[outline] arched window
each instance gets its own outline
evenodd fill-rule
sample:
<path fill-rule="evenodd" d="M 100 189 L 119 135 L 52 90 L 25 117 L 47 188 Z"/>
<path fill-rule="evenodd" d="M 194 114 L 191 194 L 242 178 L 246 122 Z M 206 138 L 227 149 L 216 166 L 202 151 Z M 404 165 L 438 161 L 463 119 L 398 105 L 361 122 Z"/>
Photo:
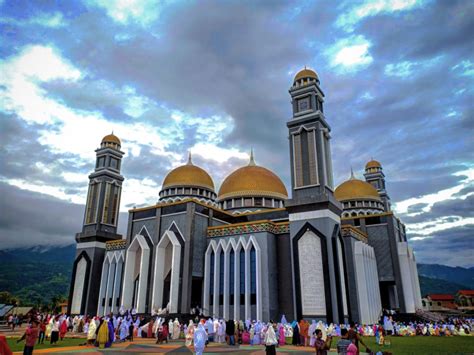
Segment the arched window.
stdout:
<path fill-rule="evenodd" d="M 215 259 L 215 255 L 214 251 L 212 251 L 210 257 L 210 284 L 209 282 L 210 287 L 209 291 L 210 297 L 210 305 L 213 305 L 214 284 L 214 275 Z"/>
<path fill-rule="evenodd" d="M 256 304 L 256 271 L 257 273 L 256 266 L 256 251 L 254 246 L 252 246 L 250 253 L 250 278 L 251 276 L 250 283 L 251 299 L 251 303 L 252 305 Z"/>
<path fill-rule="evenodd" d="M 225 252 L 221 251 L 219 261 L 219 304 L 223 304 L 224 284 L 224 270 L 225 272 L 224 265 L 224 253 Z"/>
<path fill-rule="evenodd" d="M 245 304 L 245 252 L 242 247 L 239 254 L 240 274 L 240 303 L 241 305 Z"/>
<path fill-rule="evenodd" d="M 235 276 L 234 272 L 235 268 L 235 254 L 234 250 L 230 250 L 229 271 L 229 283 L 230 305 L 234 305 L 234 286 Z"/>

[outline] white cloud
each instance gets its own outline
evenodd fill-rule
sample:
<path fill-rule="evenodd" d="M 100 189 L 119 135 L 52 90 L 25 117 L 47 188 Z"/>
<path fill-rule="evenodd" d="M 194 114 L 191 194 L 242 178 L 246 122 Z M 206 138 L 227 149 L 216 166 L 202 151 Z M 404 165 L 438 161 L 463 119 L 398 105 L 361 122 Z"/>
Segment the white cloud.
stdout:
<path fill-rule="evenodd" d="M 338 16 L 335 25 L 349 32 L 353 31 L 356 24 L 366 18 L 382 14 L 387 14 L 410 10 L 424 6 L 427 1 L 423 0 L 365 0 L 365 1 L 352 7 L 346 12 Z"/>
<path fill-rule="evenodd" d="M 135 22 L 143 25 L 147 25 L 153 22 L 159 18 L 164 7 L 168 5 L 174 1 L 139 0 L 87 0 L 86 2 L 89 6 L 98 7 L 104 9 L 109 17 L 110 17 L 115 21 L 121 24 L 128 24 L 131 22 Z"/>
<path fill-rule="evenodd" d="M 223 163 L 227 161 L 232 158 L 236 158 L 245 160 L 249 159 L 248 153 L 243 152 L 235 148 L 224 148 L 217 146 L 213 144 L 205 143 L 198 143 L 190 149 L 193 155 L 199 155 L 207 159 L 212 160 L 219 163 Z"/>
<path fill-rule="evenodd" d="M 474 63 L 473 63 L 469 60 L 464 60 L 454 66 L 450 69 L 457 72 L 462 76 L 474 77 Z"/>
<path fill-rule="evenodd" d="M 439 56 L 437 57 L 423 61 L 404 61 L 396 63 L 390 63 L 385 66 L 384 73 L 389 76 L 393 76 L 397 77 L 404 78 L 411 76 L 416 73 L 424 69 L 431 67 L 440 61 L 443 56 Z"/>
<path fill-rule="evenodd" d="M 60 12 L 55 12 L 53 13 L 40 13 L 30 18 L 23 20 L 4 17 L 0 17 L 0 23 L 18 26 L 32 26 L 36 25 L 49 28 L 61 28 L 67 26 L 68 23 Z"/>
<path fill-rule="evenodd" d="M 327 49 L 325 53 L 329 60 L 329 65 L 341 73 L 358 71 L 367 67 L 373 62 L 373 57 L 369 54 L 369 49 L 371 46 L 371 42 L 361 35 L 357 35 L 337 41 L 336 43 Z"/>
<path fill-rule="evenodd" d="M 51 81 L 76 82 L 89 79 L 85 73 L 63 58 L 56 49 L 46 46 L 28 46 L 15 55 L 0 62 L 4 74 L 0 79 L 0 110 L 18 117 L 28 123 L 38 125 L 39 143 L 47 147 L 51 152 L 74 157 L 66 162 L 72 169 L 95 161 L 94 150 L 104 135 L 112 131 L 122 139 L 122 149 L 128 155 L 139 156 L 143 147 L 147 146 L 152 154 L 165 157 L 173 167 L 182 159 L 182 152 L 177 145 L 184 146 L 193 141 L 205 142 L 190 148 L 197 154 L 220 163 L 232 157 L 242 158 L 248 156 L 236 148 L 226 149 L 218 146 L 234 128 L 233 118 L 225 115 L 214 115 L 207 117 L 197 117 L 175 109 L 169 109 L 153 100 L 140 94 L 132 87 L 126 86 L 118 89 L 107 83 L 111 95 L 128 98 L 123 105 L 123 111 L 133 118 L 140 118 L 144 115 L 160 114 L 159 124 L 150 123 L 155 121 L 132 119 L 126 122 L 110 121 L 99 111 L 90 111 L 71 108 L 51 97 L 41 84 Z M 126 180 L 123 191 L 122 206 L 147 202 L 156 200 L 160 185 L 150 180 Z M 24 189 L 40 192 L 77 203 L 83 203 L 85 198 L 85 190 L 78 196 L 62 187 L 46 186 L 36 181 L 17 180 L 8 183 Z M 87 176 L 82 176 L 72 171 L 65 171 L 59 174 L 68 182 L 73 183 L 84 182 L 86 187 Z M 35 166 L 41 174 L 48 175 L 57 173 L 57 164 L 46 165 L 40 162 Z"/>
<path fill-rule="evenodd" d="M 430 194 L 425 195 L 418 197 L 411 198 L 398 202 L 393 205 L 393 209 L 400 214 L 405 214 L 408 216 L 415 216 L 421 213 L 430 211 L 432 207 L 435 203 L 452 199 L 460 197 L 453 196 L 458 193 L 465 188 L 473 184 L 474 184 L 474 168 L 470 168 L 467 170 L 458 172 L 453 174 L 455 176 L 464 176 L 465 178 L 456 186 Z M 410 206 L 417 204 L 426 204 L 421 212 L 412 213 L 408 213 Z M 464 199 L 469 196 L 469 194 L 462 197 Z"/>

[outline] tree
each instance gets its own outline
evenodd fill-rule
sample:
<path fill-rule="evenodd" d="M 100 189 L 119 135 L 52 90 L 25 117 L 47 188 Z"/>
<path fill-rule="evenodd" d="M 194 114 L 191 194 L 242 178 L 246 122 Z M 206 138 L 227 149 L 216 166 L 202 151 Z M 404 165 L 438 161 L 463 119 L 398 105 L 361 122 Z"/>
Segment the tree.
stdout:
<path fill-rule="evenodd" d="M 5 304 L 13 305 L 16 306 L 20 303 L 18 298 L 14 296 L 9 292 L 5 291 L 1 291 L 0 294 L 0 303 Z"/>

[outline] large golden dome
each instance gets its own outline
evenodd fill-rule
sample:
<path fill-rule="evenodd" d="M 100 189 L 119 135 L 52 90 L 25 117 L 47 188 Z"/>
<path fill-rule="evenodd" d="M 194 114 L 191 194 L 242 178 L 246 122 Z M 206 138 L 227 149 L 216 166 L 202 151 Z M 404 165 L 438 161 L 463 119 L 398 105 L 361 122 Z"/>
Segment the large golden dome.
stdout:
<path fill-rule="evenodd" d="M 188 164 L 180 166 L 170 171 L 165 178 L 163 182 L 162 189 L 163 190 L 167 188 L 179 186 L 188 186 L 203 187 L 214 191 L 214 184 L 212 179 L 208 173 L 203 169 L 197 166 L 193 165 L 190 154 Z"/>
<path fill-rule="evenodd" d="M 102 143 L 114 143 L 120 145 L 121 145 L 121 142 L 119 138 L 112 133 L 108 135 L 107 135 L 102 139 Z"/>
<path fill-rule="evenodd" d="M 319 80 L 317 73 L 314 71 L 305 67 L 305 68 L 299 71 L 296 75 L 294 79 L 294 83 L 295 82 L 301 79 L 310 78 L 314 79 Z"/>
<path fill-rule="evenodd" d="M 350 200 L 373 199 L 380 201 L 382 201 L 376 189 L 370 183 L 357 179 L 352 175 L 350 179 L 344 182 L 337 187 L 334 193 L 335 198 L 340 201 Z"/>
<path fill-rule="evenodd" d="M 287 199 L 288 196 L 286 188 L 280 178 L 270 170 L 255 164 L 252 154 L 249 165 L 239 168 L 226 177 L 221 186 L 218 195 L 218 199 L 221 200 L 228 198 L 250 196 L 269 197 L 281 199 Z"/>

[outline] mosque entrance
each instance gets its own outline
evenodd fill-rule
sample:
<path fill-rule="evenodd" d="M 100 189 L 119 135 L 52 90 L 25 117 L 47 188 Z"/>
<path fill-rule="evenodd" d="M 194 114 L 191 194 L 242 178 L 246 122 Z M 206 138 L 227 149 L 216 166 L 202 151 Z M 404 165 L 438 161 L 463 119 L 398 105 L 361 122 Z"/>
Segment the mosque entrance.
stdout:
<path fill-rule="evenodd" d="M 191 302 L 191 308 L 200 307 L 202 307 L 202 300 L 203 286 L 203 282 L 204 282 L 202 277 L 193 277 L 192 280 Z"/>
<path fill-rule="evenodd" d="M 168 304 L 170 300 L 171 279 L 171 270 L 170 270 L 164 280 L 163 287 L 163 301 L 162 308 L 165 308 Z"/>

